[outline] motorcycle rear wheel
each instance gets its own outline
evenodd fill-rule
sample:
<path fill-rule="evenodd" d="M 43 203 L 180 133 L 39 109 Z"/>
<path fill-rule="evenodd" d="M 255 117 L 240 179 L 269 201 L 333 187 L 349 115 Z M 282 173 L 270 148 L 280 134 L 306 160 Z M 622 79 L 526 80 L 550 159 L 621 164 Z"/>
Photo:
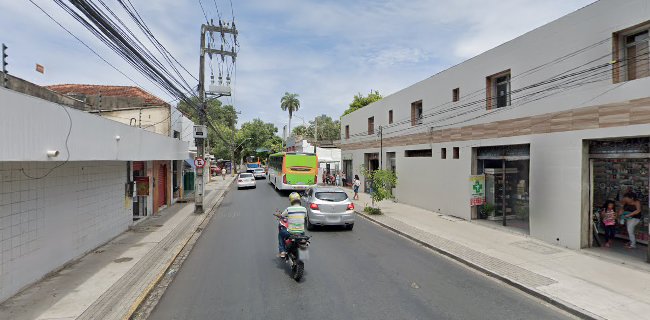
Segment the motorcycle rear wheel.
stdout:
<path fill-rule="evenodd" d="M 301 261 L 297 261 L 295 266 L 292 269 L 293 272 L 292 277 L 294 280 L 298 282 L 302 277 L 304 273 L 304 263 Z"/>

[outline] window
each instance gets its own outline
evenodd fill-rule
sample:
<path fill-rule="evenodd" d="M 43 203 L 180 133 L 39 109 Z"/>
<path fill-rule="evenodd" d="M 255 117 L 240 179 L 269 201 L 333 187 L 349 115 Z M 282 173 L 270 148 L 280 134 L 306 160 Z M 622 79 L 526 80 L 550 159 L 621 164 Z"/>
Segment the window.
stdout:
<path fill-rule="evenodd" d="M 509 70 L 493 75 L 486 78 L 486 93 L 487 109 L 490 110 L 494 108 L 501 108 L 509 106 L 511 98 L 510 97 L 510 70 Z"/>
<path fill-rule="evenodd" d="M 446 159 L 447 157 L 447 149 L 445 148 L 441 148 L 441 159 Z"/>
<path fill-rule="evenodd" d="M 650 40 L 650 22 L 646 22 L 639 25 L 614 33 L 612 37 L 613 45 L 613 55 L 612 60 L 617 62 L 614 68 L 612 68 L 612 77 L 614 82 L 627 81 L 650 76 L 649 48 Z"/>
<path fill-rule="evenodd" d="M 391 124 L 393 123 L 393 110 L 389 110 L 388 117 L 388 123 Z"/>
<path fill-rule="evenodd" d="M 411 125 L 413 126 L 421 124 L 422 122 L 423 113 L 422 100 L 414 102 L 411 105 Z"/>
<path fill-rule="evenodd" d="M 344 192 L 317 192 L 316 191 L 315 196 L 316 199 L 331 202 L 341 202 L 347 200 L 348 198 L 347 194 Z"/>
<path fill-rule="evenodd" d="M 623 53 L 624 57 L 625 70 L 626 80 L 633 80 L 650 76 L 650 66 L 648 57 L 649 49 L 649 30 L 644 31 L 629 35 L 624 37 L 625 45 Z"/>
<path fill-rule="evenodd" d="M 370 117 L 369 119 L 368 117 L 368 135 L 370 135 L 374 134 L 374 117 Z"/>
<path fill-rule="evenodd" d="M 346 125 L 345 128 L 345 139 L 349 139 L 350 137 L 350 130 L 349 125 Z"/>
<path fill-rule="evenodd" d="M 453 102 L 457 102 L 459 101 L 460 93 L 459 88 L 454 88 L 452 92 L 452 100 Z"/>
<path fill-rule="evenodd" d="M 432 157 L 432 149 L 420 149 L 416 150 L 406 150 L 405 153 L 405 157 Z"/>
<path fill-rule="evenodd" d="M 459 151 L 459 147 L 453 147 L 453 159 L 459 159 L 460 152 Z"/>
<path fill-rule="evenodd" d="M 174 129 L 173 134 L 173 138 L 179 139 L 180 140 L 181 138 L 180 133 L 179 131 L 175 131 Z"/>

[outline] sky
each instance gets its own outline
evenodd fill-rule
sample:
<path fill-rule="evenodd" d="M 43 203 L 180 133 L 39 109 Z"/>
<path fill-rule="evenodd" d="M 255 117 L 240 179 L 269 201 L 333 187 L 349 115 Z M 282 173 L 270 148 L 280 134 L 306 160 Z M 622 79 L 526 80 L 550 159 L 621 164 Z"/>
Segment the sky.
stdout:
<path fill-rule="evenodd" d="M 209 18 L 235 19 L 239 35 L 240 48 L 236 63 L 237 72 L 233 86 L 233 97 L 222 98 L 223 103 L 232 104 L 241 112 L 240 124 L 258 117 L 281 128 L 288 122 L 288 114 L 280 110 L 280 100 L 285 92 L 299 93 L 301 106 L 293 120 L 292 127 L 323 113 L 338 119 L 357 93 L 366 94 L 372 90 L 388 95 L 587 5 L 594 0 L 506 0 L 494 1 L 472 0 L 319 0 L 252 0 L 236 1 L 210 0 L 130 0 L 146 23 L 160 41 L 186 69 L 198 76 L 200 27 L 205 21 L 201 5 Z M 13 75 L 41 85 L 65 83 L 81 83 L 115 85 L 137 85 L 167 101 L 174 99 L 147 80 L 95 37 L 51 0 L 32 0 L 118 69 L 129 76 L 135 83 L 114 69 L 60 27 L 29 1 L 0 0 L 0 41 L 8 45 L 9 63 L 8 70 Z M 125 17 L 116 0 L 103 0 L 119 15 Z M 36 63 L 45 66 L 45 74 L 36 73 Z M 197 81 L 185 73 L 187 81 L 194 87 Z"/>

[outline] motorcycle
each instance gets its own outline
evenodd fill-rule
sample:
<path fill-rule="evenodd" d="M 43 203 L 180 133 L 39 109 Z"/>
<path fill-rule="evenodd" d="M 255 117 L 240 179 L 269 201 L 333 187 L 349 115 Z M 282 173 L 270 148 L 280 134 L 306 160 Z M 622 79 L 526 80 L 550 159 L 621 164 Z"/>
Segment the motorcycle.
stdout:
<path fill-rule="evenodd" d="M 292 234 L 285 241 L 285 246 L 287 250 L 287 253 L 283 259 L 291 268 L 291 277 L 296 281 L 300 281 L 304 273 L 304 262 L 309 260 L 309 252 L 308 248 L 310 244 L 310 236 L 298 234 Z M 280 214 L 274 214 L 279 221 L 279 224 L 285 228 L 289 227 L 286 219 L 278 215 Z"/>

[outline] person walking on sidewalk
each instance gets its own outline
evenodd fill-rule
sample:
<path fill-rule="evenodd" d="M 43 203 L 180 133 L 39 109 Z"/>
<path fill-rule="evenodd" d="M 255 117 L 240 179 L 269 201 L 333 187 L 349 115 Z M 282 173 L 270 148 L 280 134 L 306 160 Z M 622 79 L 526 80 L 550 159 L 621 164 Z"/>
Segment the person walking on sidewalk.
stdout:
<path fill-rule="evenodd" d="M 609 248 L 611 245 L 612 238 L 613 240 L 615 236 L 616 221 L 616 217 L 615 202 L 611 200 L 608 200 L 603 207 L 601 213 L 601 218 L 604 225 L 605 233 L 605 238 L 606 240 L 605 247 Z"/>
<path fill-rule="evenodd" d="M 224 181 L 226 178 L 226 172 L 225 165 L 221 170 L 221 174 L 223 178 Z"/>
<path fill-rule="evenodd" d="M 636 248 L 635 227 L 640 222 L 641 212 L 641 204 L 639 200 L 636 195 L 632 192 L 626 192 L 621 200 L 621 207 L 619 210 L 619 216 L 621 220 L 621 223 L 626 225 L 627 233 L 628 231 L 629 243 L 624 247 L 632 249 Z"/>
<path fill-rule="evenodd" d="M 353 189 L 354 193 L 353 200 L 358 200 L 359 198 L 358 194 L 361 183 L 361 182 L 358 175 L 355 175 L 353 182 Z"/>

